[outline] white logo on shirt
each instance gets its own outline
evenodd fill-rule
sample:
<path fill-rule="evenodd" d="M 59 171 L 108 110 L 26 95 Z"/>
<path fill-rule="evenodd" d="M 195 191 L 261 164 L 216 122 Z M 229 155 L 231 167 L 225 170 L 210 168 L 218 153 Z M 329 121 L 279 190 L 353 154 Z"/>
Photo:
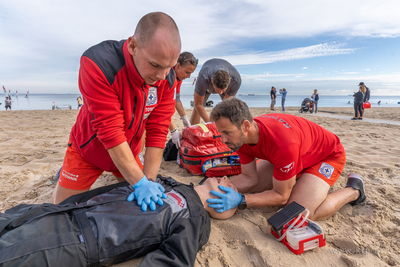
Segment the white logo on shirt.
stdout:
<path fill-rule="evenodd" d="M 167 198 L 162 200 L 167 203 L 171 206 L 171 208 L 173 213 L 175 213 L 187 208 L 187 206 L 186 199 L 179 193 L 173 190 L 169 191 L 171 192 L 166 193 Z"/>
<path fill-rule="evenodd" d="M 288 173 L 290 170 L 294 168 L 294 162 L 291 163 L 287 165 L 282 168 L 280 168 L 280 171 L 284 173 Z"/>

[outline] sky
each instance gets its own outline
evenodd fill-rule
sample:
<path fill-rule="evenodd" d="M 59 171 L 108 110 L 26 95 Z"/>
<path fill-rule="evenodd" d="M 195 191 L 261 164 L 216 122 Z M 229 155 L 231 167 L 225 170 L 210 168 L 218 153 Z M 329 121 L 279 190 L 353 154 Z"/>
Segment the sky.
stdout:
<path fill-rule="evenodd" d="M 400 1 L 376 0 L 340 0 L 330 1 L 298 0 L 196 1 L 179 0 L 175 1 L 138 1 L 126 0 L 102 1 L 71 0 L 67 1 L 23 0 L 0 1 L 0 84 L 12 92 L 26 93 L 71 94 L 79 94 L 78 77 L 80 57 L 86 49 L 104 40 L 121 40 L 133 35 L 137 23 L 143 15 L 155 11 L 165 12 L 173 18 L 179 27 L 182 43 L 182 51 L 192 52 L 199 60 L 199 65 L 191 77 L 185 80 L 181 89 L 181 94 L 193 94 L 193 82 L 204 62 L 212 58 L 224 58 L 237 68 L 243 80 L 239 93 L 269 94 L 271 86 L 287 89 L 289 94 L 311 94 L 315 88 L 324 95 L 347 95 L 357 91 L 359 82 L 363 81 L 371 89 L 371 95 L 400 95 Z"/>

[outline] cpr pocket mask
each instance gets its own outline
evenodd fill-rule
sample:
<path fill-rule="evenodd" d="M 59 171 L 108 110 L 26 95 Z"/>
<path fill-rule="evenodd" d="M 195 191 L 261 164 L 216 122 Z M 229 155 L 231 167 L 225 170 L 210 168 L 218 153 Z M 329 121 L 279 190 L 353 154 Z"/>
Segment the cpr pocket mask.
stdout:
<path fill-rule="evenodd" d="M 322 228 L 316 223 L 308 218 L 309 210 L 294 201 L 269 218 L 267 221 L 271 226 L 271 232 L 277 239 L 279 241 L 286 245 L 294 254 L 298 255 L 304 253 L 304 251 L 310 250 L 318 247 L 322 247 L 326 245 Z"/>

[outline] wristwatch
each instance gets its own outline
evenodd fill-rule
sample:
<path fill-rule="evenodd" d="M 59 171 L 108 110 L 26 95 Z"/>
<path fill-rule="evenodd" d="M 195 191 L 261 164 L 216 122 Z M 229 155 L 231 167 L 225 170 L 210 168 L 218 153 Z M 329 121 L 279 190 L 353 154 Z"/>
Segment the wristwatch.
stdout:
<path fill-rule="evenodd" d="M 246 202 L 245 195 L 242 194 L 241 197 L 241 201 L 238 206 L 239 211 L 240 210 L 243 210 L 247 208 L 247 204 Z"/>

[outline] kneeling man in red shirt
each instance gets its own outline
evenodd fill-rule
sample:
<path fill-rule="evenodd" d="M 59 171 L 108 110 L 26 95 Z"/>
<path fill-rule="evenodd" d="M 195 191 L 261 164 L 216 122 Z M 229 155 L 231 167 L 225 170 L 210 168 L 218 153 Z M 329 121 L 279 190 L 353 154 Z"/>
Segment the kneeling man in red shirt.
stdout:
<path fill-rule="evenodd" d="M 260 207 L 284 205 L 294 201 L 307 208 L 310 212 L 309 218 L 315 220 L 326 220 L 348 202 L 353 205 L 365 203 L 364 183 L 360 176 L 356 174 L 349 175 L 346 188 L 328 194 L 330 188 L 338 179 L 345 165 L 346 157 L 344 148 L 337 136 L 313 122 L 293 115 L 272 113 L 253 118 L 246 103 L 236 98 L 232 98 L 223 101 L 214 107 L 210 115 L 211 119 L 216 125 L 224 143 L 230 148 L 238 152 L 242 166 L 242 173 L 231 180 L 241 193 L 219 186 L 227 193 L 213 192 L 220 199 L 209 199 L 209 206 L 220 212 L 233 208 Z"/>

